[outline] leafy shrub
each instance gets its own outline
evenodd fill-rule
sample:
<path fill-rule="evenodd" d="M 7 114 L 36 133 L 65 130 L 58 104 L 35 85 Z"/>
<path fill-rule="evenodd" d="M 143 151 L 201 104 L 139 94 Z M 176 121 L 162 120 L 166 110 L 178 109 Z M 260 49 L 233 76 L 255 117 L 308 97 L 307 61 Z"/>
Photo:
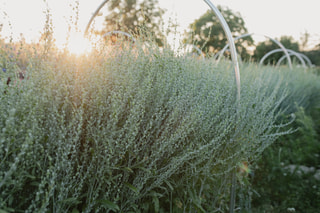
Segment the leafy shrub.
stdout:
<path fill-rule="evenodd" d="M 268 209 L 273 212 L 287 212 L 289 208 L 294 209 L 298 212 L 318 212 L 319 208 L 320 191 L 319 187 L 320 181 L 320 170 L 319 166 L 320 160 L 319 126 L 317 126 L 320 117 L 319 108 L 313 108 L 311 112 L 305 112 L 304 108 L 300 108 L 296 114 L 297 118 L 294 124 L 298 131 L 293 134 L 280 137 L 275 143 L 264 152 L 261 159 L 258 164 L 259 167 L 256 172 L 253 181 L 253 189 L 257 191 L 258 196 L 254 196 L 253 205 L 255 211 L 260 211 Z"/>
<path fill-rule="evenodd" d="M 290 128 L 284 131 L 279 115 L 283 114 L 282 102 L 291 94 L 283 84 L 283 75 L 277 70 L 246 65 L 242 69 L 242 95 L 240 103 L 236 101 L 234 80 L 232 68 L 228 62 L 216 65 L 212 60 L 198 60 L 191 57 L 176 56 L 169 48 L 146 48 L 138 41 L 134 44 L 119 42 L 110 49 L 103 46 L 90 54 L 78 58 L 65 52 L 47 51 L 46 56 L 41 58 L 31 55 L 26 68 L 27 79 L 8 85 L 1 78 L 0 97 L 0 199 L 0 209 L 9 212 L 119 212 L 143 212 L 226 211 L 228 205 L 231 174 L 242 162 L 253 162 L 271 144 L 280 136 L 291 132 Z"/>

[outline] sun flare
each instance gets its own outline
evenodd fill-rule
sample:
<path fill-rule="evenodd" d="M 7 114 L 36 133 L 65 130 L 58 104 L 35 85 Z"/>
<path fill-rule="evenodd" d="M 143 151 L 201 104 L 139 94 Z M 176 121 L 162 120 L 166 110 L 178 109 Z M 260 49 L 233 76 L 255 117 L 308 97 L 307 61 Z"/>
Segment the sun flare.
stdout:
<path fill-rule="evenodd" d="M 88 38 L 85 38 L 83 34 L 81 33 L 74 33 L 72 34 L 71 34 L 70 38 L 67 44 L 67 48 L 70 52 L 71 53 L 78 55 L 86 54 L 92 50 L 92 44 Z"/>

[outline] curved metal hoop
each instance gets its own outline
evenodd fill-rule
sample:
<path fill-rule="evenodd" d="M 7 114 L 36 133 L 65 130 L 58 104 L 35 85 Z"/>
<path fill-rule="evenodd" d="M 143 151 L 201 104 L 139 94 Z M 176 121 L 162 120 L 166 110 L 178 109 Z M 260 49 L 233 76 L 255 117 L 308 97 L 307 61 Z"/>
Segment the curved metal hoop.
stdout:
<path fill-rule="evenodd" d="M 126 36 L 132 39 L 133 43 L 134 42 L 136 41 L 134 37 L 128 33 L 121 31 L 111 31 L 109 32 L 108 32 L 102 35 L 104 36 L 101 37 L 111 36 L 109 35 L 117 34 L 121 34 Z"/>
<path fill-rule="evenodd" d="M 294 53 L 289 51 L 289 55 L 292 56 L 296 56 L 298 58 L 302 65 L 305 69 L 307 68 L 306 64 L 304 60 L 299 53 L 295 52 Z M 282 56 L 278 61 L 276 65 L 276 66 L 280 66 L 281 62 L 286 58 Z"/>
<path fill-rule="evenodd" d="M 220 56 L 222 54 L 223 55 L 222 51 L 224 52 L 229 51 L 230 52 L 229 46 L 228 44 L 227 49 L 223 50 L 220 50 L 218 53 L 213 56 L 213 60 L 217 62 L 215 63 L 219 63 L 221 59 L 219 58 L 223 56 Z M 242 59 L 240 55 L 238 55 L 238 60 L 241 64 L 242 60 Z"/>
<path fill-rule="evenodd" d="M 289 63 L 290 69 L 292 69 L 292 64 L 290 56 L 286 48 L 278 41 L 266 35 L 257 34 L 253 33 L 247 33 L 249 34 L 244 34 L 235 38 L 234 37 L 234 41 L 238 40 L 242 38 L 248 37 L 254 35 L 262 36 L 269 39 L 275 43 L 282 49 L 286 56 Z M 229 46 L 229 44 L 227 44 L 220 52 L 218 56 L 217 62 L 219 62 L 224 53 L 227 49 Z"/>
<path fill-rule="evenodd" d="M 304 60 L 308 63 L 309 67 L 314 67 L 314 66 L 311 61 L 310 58 L 305 55 L 306 54 L 299 53 L 300 56 L 304 59 L 306 59 Z"/>
<path fill-rule="evenodd" d="M 214 6 L 210 0 L 204 0 L 204 2 L 208 5 L 218 18 L 222 26 L 227 38 L 230 47 L 231 55 L 232 60 L 235 74 L 235 77 L 237 89 L 237 100 L 240 100 L 240 72 L 239 65 L 237 57 L 237 53 L 232 35 L 229 27 L 224 18 L 218 9 Z M 86 27 L 84 34 L 86 36 L 93 20 L 99 12 L 101 9 L 109 0 L 104 0 L 99 6 L 94 13 L 90 19 Z M 287 60 L 290 60 L 290 56 L 289 59 Z"/>
<path fill-rule="evenodd" d="M 84 32 L 85 37 L 86 36 L 89 30 L 91 24 L 94 19 L 102 8 L 109 0 L 106 0 L 102 2 L 91 17 L 88 23 Z"/>
<path fill-rule="evenodd" d="M 298 57 L 299 60 L 304 59 L 303 61 L 306 62 L 307 62 L 307 63 L 309 67 L 313 67 L 313 65 L 310 59 L 305 55 L 301 53 L 296 52 L 301 58 L 301 59 Z M 283 56 L 278 60 L 277 65 L 278 66 L 280 65 L 282 61 L 287 57 L 285 55 Z M 290 56 L 295 55 L 295 54 L 289 52 L 289 54 Z M 305 66 L 307 65 L 302 63 L 304 67 Z M 306 66 L 305 68 L 307 68 Z"/>
<path fill-rule="evenodd" d="M 240 72 L 237 54 L 236 48 L 234 42 L 234 40 L 229 27 L 224 18 L 218 9 L 214 6 L 210 0 L 204 0 L 212 10 L 218 18 L 222 26 L 225 33 L 230 47 L 231 57 L 235 74 L 237 89 L 237 100 L 240 100 Z"/>
<path fill-rule="evenodd" d="M 290 54 L 295 56 L 300 60 L 304 67 L 306 67 L 305 63 L 301 56 L 296 52 L 292 50 L 289 49 L 285 49 L 288 54 L 290 59 L 290 64 L 291 62 Z M 261 65 L 262 65 L 265 59 L 271 55 L 278 52 L 282 52 L 284 50 L 280 48 L 281 49 L 276 49 L 269 52 L 262 57 L 259 63 Z M 292 64 L 291 65 L 292 67 Z"/>
<path fill-rule="evenodd" d="M 201 49 L 196 46 L 192 44 L 185 44 L 184 46 L 186 49 L 189 45 L 192 49 L 196 50 L 196 52 L 197 52 L 199 56 L 202 56 L 200 57 L 204 59 L 204 56 L 201 50 Z"/>

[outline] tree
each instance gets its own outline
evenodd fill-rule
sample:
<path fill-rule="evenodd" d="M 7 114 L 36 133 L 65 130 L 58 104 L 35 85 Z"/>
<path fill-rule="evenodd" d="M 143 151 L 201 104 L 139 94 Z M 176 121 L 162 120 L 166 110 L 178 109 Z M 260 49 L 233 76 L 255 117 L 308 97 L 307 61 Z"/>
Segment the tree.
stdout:
<path fill-rule="evenodd" d="M 163 45 L 163 35 L 160 28 L 160 24 L 159 24 L 162 20 L 161 18 L 165 11 L 158 6 L 158 0 L 143 0 L 141 3 L 136 0 L 110 0 L 109 13 L 105 18 L 105 29 L 100 33 L 111 32 L 109 31 L 119 30 L 139 35 L 141 31 L 151 33 L 154 37 L 159 45 Z"/>
<path fill-rule="evenodd" d="M 301 41 L 301 46 L 300 44 L 301 50 L 305 51 L 307 49 L 310 38 L 310 34 L 306 31 L 302 34 L 301 35 L 300 39 Z"/>
<path fill-rule="evenodd" d="M 277 44 L 273 42 L 270 39 L 264 42 L 260 42 L 256 47 L 256 51 L 255 49 L 253 58 L 258 61 L 266 54 L 271 51 L 280 48 Z M 297 52 L 299 51 L 299 43 L 294 41 L 293 37 L 289 36 L 282 36 L 279 41 L 285 48 L 293 50 Z M 271 55 L 263 62 L 266 64 L 276 64 L 278 61 L 284 54 L 283 52 L 279 52 Z"/>
<path fill-rule="evenodd" d="M 219 21 L 215 14 L 210 9 L 205 13 L 200 18 L 195 20 L 189 27 L 190 31 L 186 35 L 185 42 L 190 42 L 190 38 L 198 47 L 202 47 L 205 52 L 211 54 L 215 54 L 221 50 L 227 43 L 227 38 Z M 218 8 L 229 26 L 232 33 L 233 37 L 236 37 L 248 33 L 247 29 L 246 29 L 244 21 L 239 12 L 233 12 L 232 10 L 218 6 Z M 251 36 L 236 41 L 237 50 L 243 59 L 250 56 L 245 48 L 253 44 L 253 41 Z"/>
<path fill-rule="evenodd" d="M 320 43 L 317 45 L 312 49 L 308 51 L 304 51 L 303 54 L 304 54 L 311 60 L 314 65 L 319 66 L 320 66 Z M 320 72 L 319 73 L 320 75 Z"/>

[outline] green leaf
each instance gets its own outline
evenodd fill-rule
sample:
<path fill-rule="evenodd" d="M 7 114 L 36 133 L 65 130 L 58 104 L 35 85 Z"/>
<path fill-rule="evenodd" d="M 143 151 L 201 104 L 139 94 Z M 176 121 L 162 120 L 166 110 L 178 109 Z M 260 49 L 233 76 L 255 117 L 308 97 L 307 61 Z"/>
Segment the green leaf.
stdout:
<path fill-rule="evenodd" d="M 108 200 L 100 200 L 98 203 L 102 204 L 104 207 L 110 210 L 116 211 L 120 211 L 120 209 L 118 205 Z"/>
<path fill-rule="evenodd" d="M 5 213 L 14 212 L 16 211 L 12 208 L 6 208 L 6 210 L 2 209 L 0 209 L 0 213 Z"/>
<path fill-rule="evenodd" d="M 196 207 L 202 212 L 204 213 L 207 211 L 204 210 L 200 204 L 193 202 Z"/>
<path fill-rule="evenodd" d="M 201 201 L 199 197 L 198 197 L 194 191 L 193 189 L 191 192 L 191 189 L 188 189 L 189 196 L 192 198 L 192 202 L 196 208 L 197 207 L 201 212 L 207 212 L 202 208 L 201 204 Z"/>
<path fill-rule="evenodd" d="M 132 185 L 129 183 L 124 183 L 125 187 L 126 186 L 131 190 L 136 193 L 139 193 L 137 188 Z"/>
<path fill-rule="evenodd" d="M 37 178 L 36 177 L 32 175 L 28 174 L 26 174 L 26 178 L 27 177 L 33 180 Z"/>
<path fill-rule="evenodd" d="M 74 208 L 72 211 L 72 213 L 79 213 L 79 210 L 78 210 Z"/>
<path fill-rule="evenodd" d="M 29 184 L 32 186 L 39 186 L 39 182 L 35 181 L 34 181 Z"/>
<path fill-rule="evenodd" d="M 165 180 L 163 181 L 167 184 L 171 191 L 173 191 L 173 187 L 170 183 L 169 181 Z"/>
<path fill-rule="evenodd" d="M 150 170 L 143 167 L 136 167 L 137 169 L 141 169 L 143 171 L 147 173 L 148 173 L 152 172 Z"/>
<path fill-rule="evenodd" d="M 125 167 L 121 170 L 125 171 L 129 171 L 127 172 L 133 173 L 133 170 L 132 169 L 128 167 Z"/>
<path fill-rule="evenodd" d="M 155 213 L 158 213 L 160 208 L 159 201 L 158 197 L 157 196 L 153 196 L 152 199 L 153 204 L 154 202 L 154 209 Z"/>
<path fill-rule="evenodd" d="M 75 198 L 68 198 L 61 201 L 63 203 L 74 204 L 78 204 L 82 202 L 80 201 Z"/>

